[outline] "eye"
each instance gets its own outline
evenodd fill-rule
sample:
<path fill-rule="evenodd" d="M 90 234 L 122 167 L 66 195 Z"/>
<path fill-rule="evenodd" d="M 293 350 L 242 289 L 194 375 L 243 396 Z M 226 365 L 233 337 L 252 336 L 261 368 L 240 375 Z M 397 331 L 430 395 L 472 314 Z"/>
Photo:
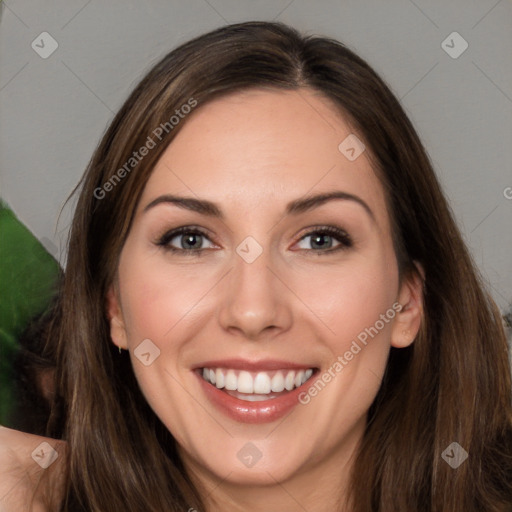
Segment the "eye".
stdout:
<path fill-rule="evenodd" d="M 156 243 L 156 245 L 164 247 L 165 249 L 173 252 L 196 253 L 200 253 L 205 249 L 216 247 L 209 239 L 206 234 L 201 229 L 184 226 L 165 233 Z M 205 241 L 208 241 L 211 245 L 207 247 L 202 246 Z"/>
<path fill-rule="evenodd" d="M 346 249 L 352 247 L 353 243 L 351 237 L 345 231 L 333 226 L 325 226 L 327 227 L 318 228 L 313 231 L 308 232 L 305 236 L 302 237 L 298 243 L 300 249 L 311 250 L 315 252 L 333 252 Z M 332 246 L 335 240 L 337 245 Z"/>
<path fill-rule="evenodd" d="M 176 253 L 181 253 L 199 255 L 206 249 L 216 248 L 215 244 L 210 240 L 207 234 L 198 228 L 188 226 L 184 226 L 164 233 L 154 244 L 162 247 L 166 250 Z M 310 251 L 317 253 L 329 253 L 334 252 L 352 247 L 353 243 L 351 238 L 345 231 L 333 226 L 326 226 L 310 231 L 299 240 L 298 245 L 299 249 Z M 203 247 L 205 242 L 209 242 L 209 246 Z"/>

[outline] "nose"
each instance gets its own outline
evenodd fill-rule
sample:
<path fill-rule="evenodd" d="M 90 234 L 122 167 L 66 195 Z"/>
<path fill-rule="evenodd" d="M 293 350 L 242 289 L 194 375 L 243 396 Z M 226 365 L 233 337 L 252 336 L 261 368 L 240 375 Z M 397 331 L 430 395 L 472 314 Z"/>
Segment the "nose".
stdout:
<path fill-rule="evenodd" d="M 242 334 L 245 338 L 255 341 L 266 339 L 270 336 L 274 336 L 289 329 L 292 324 L 292 313 L 290 301 L 293 295 L 287 288 L 284 282 L 283 276 L 279 277 L 279 270 L 272 263 L 269 251 L 264 249 L 261 255 L 254 261 L 249 263 L 237 254 L 233 255 L 234 267 L 224 280 L 219 315 L 219 321 L 224 330 L 236 334 Z"/>

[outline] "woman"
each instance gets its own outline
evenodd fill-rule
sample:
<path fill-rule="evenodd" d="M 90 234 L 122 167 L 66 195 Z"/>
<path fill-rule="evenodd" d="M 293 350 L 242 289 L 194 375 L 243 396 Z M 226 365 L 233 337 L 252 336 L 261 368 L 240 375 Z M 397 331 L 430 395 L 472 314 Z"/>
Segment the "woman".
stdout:
<path fill-rule="evenodd" d="M 53 464 L 62 469 L 37 487 L 59 489 L 61 511 L 305 510 L 374 511 L 509 511 L 512 503 L 511 385 L 505 334 L 497 308 L 483 286 L 417 134 L 393 94 L 367 64 L 339 42 L 319 37 L 304 37 L 281 23 L 251 22 L 223 27 L 189 42 L 170 53 L 148 73 L 122 107 L 100 143 L 83 178 L 69 243 L 68 263 L 61 293 L 61 323 L 50 338 L 56 341 L 56 398 L 47 435 L 67 441 Z"/>

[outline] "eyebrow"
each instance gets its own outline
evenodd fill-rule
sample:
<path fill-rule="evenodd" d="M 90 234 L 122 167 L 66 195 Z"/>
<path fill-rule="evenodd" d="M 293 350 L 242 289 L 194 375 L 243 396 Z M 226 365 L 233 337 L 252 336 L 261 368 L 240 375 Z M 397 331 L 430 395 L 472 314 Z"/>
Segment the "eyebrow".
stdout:
<path fill-rule="evenodd" d="M 286 215 L 297 215 L 313 209 L 333 200 L 346 200 L 354 202 L 362 206 L 373 221 L 376 222 L 375 215 L 368 205 L 358 196 L 342 191 L 333 191 L 309 196 L 292 201 L 286 205 Z M 184 209 L 196 212 L 203 215 L 224 219 L 224 216 L 220 208 L 214 203 L 207 200 L 166 194 L 156 198 L 143 208 L 143 213 L 160 204 L 171 204 Z"/>

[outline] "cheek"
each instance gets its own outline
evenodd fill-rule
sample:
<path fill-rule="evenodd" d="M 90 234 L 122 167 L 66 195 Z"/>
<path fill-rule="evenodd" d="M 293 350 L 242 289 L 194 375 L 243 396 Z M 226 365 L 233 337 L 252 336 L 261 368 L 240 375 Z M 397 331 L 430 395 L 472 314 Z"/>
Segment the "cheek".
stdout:
<path fill-rule="evenodd" d="M 335 270 L 331 267 L 322 275 L 321 271 L 315 274 L 315 286 L 309 286 L 308 305 L 322 321 L 315 321 L 318 332 L 326 333 L 321 338 L 326 350 L 326 357 L 318 381 L 314 381 L 301 397 L 301 403 L 311 407 L 320 429 L 325 431 L 325 439 L 334 443 L 337 435 L 332 432 L 332 424 L 340 424 L 346 435 L 355 422 L 364 417 L 377 393 L 385 370 L 390 347 L 391 329 L 396 312 L 393 308 L 398 292 L 398 272 L 391 253 L 391 259 L 385 258 L 385 252 L 379 252 L 375 256 L 341 265 Z"/>
<path fill-rule="evenodd" d="M 162 257 L 156 254 L 149 256 L 127 251 L 129 255 L 121 258 L 119 270 L 119 275 L 122 286 L 121 292 L 123 297 L 123 313 L 128 336 L 128 342 L 132 348 L 142 339 L 149 338 L 162 345 L 176 325 L 190 315 L 208 289 L 208 276 L 202 274 L 201 278 L 190 271 L 185 272 L 175 269 L 171 272 Z"/>
<path fill-rule="evenodd" d="M 187 419 L 187 412 L 190 405 L 188 394 L 183 394 L 183 384 L 179 376 L 180 352 L 188 336 L 193 330 L 190 324 L 194 309 L 204 292 L 205 283 L 194 279 L 190 272 L 186 273 L 177 271 L 169 272 L 169 267 L 161 256 L 156 253 L 149 255 L 127 245 L 126 253 L 122 255 L 119 267 L 123 313 L 133 370 L 141 390 L 150 406 L 179 441 L 183 442 L 182 433 L 190 430 L 190 423 Z M 148 365 L 144 364 L 144 359 L 138 359 L 143 350 L 138 349 L 143 341 L 148 347 L 144 352 L 149 352 Z M 169 402 L 174 404 L 172 415 L 169 415 Z M 150 345 L 145 340 L 149 340 L 157 347 L 157 351 Z"/>
<path fill-rule="evenodd" d="M 398 291 L 398 273 L 394 260 L 381 255 L 367 258 L 357 258 L 337 265 L 315 270 L 307 280 L 303 280 L 301 285 L 297 280 L 296 287 L 299 296 L 307 298 L 303 301 L 318 319 L 319 328 L 329 342 L 331 351 L 340 354 L 348 350 L 352 340 L 376 323 L 383 314 L 391 308 L 396 299 Z M 391 323 L 385 322 L 383 327 L 379 321 L 378 328 L 381 338 L 389 334 Z"/>

